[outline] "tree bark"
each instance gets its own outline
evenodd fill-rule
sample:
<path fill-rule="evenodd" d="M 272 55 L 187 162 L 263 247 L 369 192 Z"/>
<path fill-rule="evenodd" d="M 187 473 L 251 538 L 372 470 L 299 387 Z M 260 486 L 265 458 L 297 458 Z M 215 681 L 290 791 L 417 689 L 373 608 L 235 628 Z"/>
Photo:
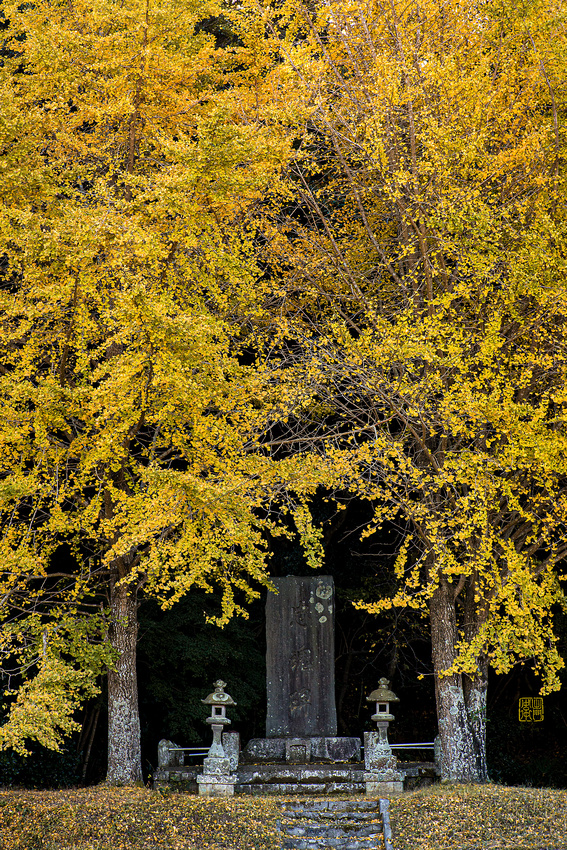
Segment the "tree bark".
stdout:
<path fill-rule="evenodd" d="M 130 586 L 117 584 L 117 574 L 111 581 L 111 602 L 112 624 L 110 632 L 111 645 L 119 653 L 114 668 L 108 670 L 108 758 L 107 781 L 112 784 L 134 784 L 142 781 L 140 734 L 136 664 L 136 653 L 138 626 L 137 617 L 137 594 Z"/>
<path fill-rule="evenodd" d="M 487 679 L 488 665 L 484 659 L 479 659 L 479 675 L 473 678 L 463 676 L 465 703 L 469 725 L 473 736 L 478 777 L 478 781 L 488 781 L 488 775 L 486 745 L 486 721 L 487 699 Z"/>
<path fill-rule="evenodd" d="M 486 745 L 486 721 L 488 674 L 488 661 L 484 655 L 477 659 L 477 675 L 473 677 L 463 676 L 465 701 L 469 723 L 473 735 L 477 764 L 477 768 L 481 781 L 486 781 L 488 777 Z M 485 611 L 483 606 L 475 600 L 477 575 L 474 573 L 469 577 L 465 600 L 465 636 L 468 641 L 478 634 L 480 626 L 485 617 Z"/>
<path fill-rule="evenodd" d="M 471 727 L 462 676 L 458 674 L 443 677 L 442 673 L 452 666 L 456 657 L 457 627 L 454 594 L 454 588 L 442 575 L 430 603 L 430 610 L 432 649 L 441 753 L 441 780 L 461 782 L 479 782 L 486 778 L 479 769 L 474 733 Z"/>

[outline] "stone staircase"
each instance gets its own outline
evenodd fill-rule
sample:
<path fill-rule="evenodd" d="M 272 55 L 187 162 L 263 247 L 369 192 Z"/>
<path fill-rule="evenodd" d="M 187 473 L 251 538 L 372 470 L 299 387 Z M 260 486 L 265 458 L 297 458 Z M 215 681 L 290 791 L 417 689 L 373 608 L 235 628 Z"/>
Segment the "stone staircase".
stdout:
<path fill-rule="evenodd" d="M 393 850 L 389 820 L 388 800 L 295 800 L 284 803 L 282 816 L 279 826 L 282 836 L 281 850 L 353 850 Z"/>

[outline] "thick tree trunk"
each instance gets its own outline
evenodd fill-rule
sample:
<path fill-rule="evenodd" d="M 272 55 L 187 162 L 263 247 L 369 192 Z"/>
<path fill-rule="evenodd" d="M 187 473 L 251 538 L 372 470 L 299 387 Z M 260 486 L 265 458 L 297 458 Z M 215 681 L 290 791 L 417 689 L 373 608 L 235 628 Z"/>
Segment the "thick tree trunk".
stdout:
<path fill-rule="evenodd" d="M 443 676 L 442 673 L 453 665 L 456 655 L 457 630 L 454 591 L 454 587 L 441 576 L 439 585 L 434 592 L 430 604 L 432 651 L 436 688 L 437 709 L 441 752 L 441 771 L 443 780 L 462 782 L 481 782 L 486 778 L 479 770 L 474 734 L 470 724 L 463 683 L 463 677 L 459 675 Z"/>
<path fill-rule="evenodd" d="M 477 659 L 477 675 L 472 678 L 468 676 L 463 677 L 465 700 L 469 722 L 473 735 L 478 774 L 481 780 L 486 781 L 488 777 L 486 746 L 486 718 L 487 704 L 488 662 L 484 655 Z M 484 618 L 484 609 L 475 598 L 476 590 L 476 573 L 469 577 L 465 601 L 465 636 L 468 641 L 478 634 L 479 628 Z"/>
<path fill-rule="evenodd" d="M 487 663 L 482 659 L 479 663 L 479 675 L 473 679 L 467 676 L 463 677 L 465 703 L 469 725 L 473 736 L 478 777 L 478 781 L 488 781 L 488 776 L 486 746 L 486 720 L 487 698 Z"/>
<path fill-rule="evenodd" d="M 119 653 L 114 669 L 108 670 L 108 759 L 107 782 L 114 784 L 132 784 L 142 781 L 140 738 L 140 728 L 136 666 L 136 652 L 138 627 L 137 618 L 137 602 L 136 593 L 125 585 L 117 585 L 113 578 L 111 588 L 111 600 L 112 622 L 110 637 L 112 646 Z"/>

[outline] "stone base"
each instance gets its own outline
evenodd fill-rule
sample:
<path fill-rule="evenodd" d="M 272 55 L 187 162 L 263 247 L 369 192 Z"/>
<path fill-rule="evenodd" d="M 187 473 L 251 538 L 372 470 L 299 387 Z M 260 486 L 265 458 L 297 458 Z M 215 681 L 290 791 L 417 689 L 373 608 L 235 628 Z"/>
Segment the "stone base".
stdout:
<path fill-rule="evenodd" d="M 197 776 L 198 792 L 200 796 L 213 797 L 225 797 L 234 795 L 234 789 L 237 779 L 237 775 L 214 775 L 205 774 Z"/>
<path fill-rule="evenodd" d="M 175 767 L 159 767 L 153 777 L 153 785 L 154 789 L 167 788 L 189 794 L 198 794 L 197 774 L 202 772 L 202 765 L 191 765 L 193 766 Z"/>
<path fill-rule="evenodd" d="M 239 765 L 236 794 L 265 795 L 313 795 L 317 796 L 332 795 L 347 795 L 351 794 L 362 795 L 365 789 L 362 765 L 358 764 L 347 765 L 317 764 L 296 765 L 292 764 L 259 764 L 255 765 Z"/>
<path fill-rule="evenodd" d="M 231 774 L 231 767 L 229 757 L 213 757 L 209 756 L 204 759 L 203 766 L 203 775 L 208 776 L 227 776 Z"/>
<path fill-rule="evenodd" d="M 367 781 L 365 784 L 366 791 L 365 789 L 366 796 L 382 798 L 402 793 L 404 789 L 402 781 Z"/>
<path fill-rule="evenodd" d="M 250 740 L 241 754 L 241 763 L 253 764 L 286 762 L 292 764 L 308 764 L 312 762 L 328 763 L 332 764 L 352 762 L 359 762 L 361 757 L 361 740 L 356 737 L 310 737 L 308 738 L 266 738 Z"/>
<path fill-rule="evenodd" d="M 398 785 L 366 785 L 367 775 L 370 783 L 383 782 L 400 782 L 394 777 L 384 780 L 372 772 L 365 772 L 362 764 L 331 765 L 327 764 L 292 765 L 283 764 L 259 764 L 255 765 L 239 765 L 233 794 L 298 796 L 351 795 L 388 796 L 399 791 Z M 154 788 L 165 787 L 191 794 L 199 793 L 197 774 L 206 780 L 210 779 L 203 771 L 203 766 L 159 768 L 154 777 Z M 398 762 L 397 771 L 408 790 L 429 785 L 439 781 L 439 771 L 433 762 Z"/>
<path fill-rule="evenodd" d="M 403 776 L 400 772 L 389 770 L 383 773 L 380 771 L 365 771 L 364 775 L 366 795 L 374 797 L 383 797 L 400 793 L 404 790 Z"/>

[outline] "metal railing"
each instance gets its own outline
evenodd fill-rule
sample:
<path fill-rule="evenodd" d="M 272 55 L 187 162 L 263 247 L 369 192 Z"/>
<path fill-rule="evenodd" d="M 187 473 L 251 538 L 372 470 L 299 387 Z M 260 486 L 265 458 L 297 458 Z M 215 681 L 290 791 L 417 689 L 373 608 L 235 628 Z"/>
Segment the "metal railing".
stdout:
<path fill-rule="evenodd" d="M 390 745 L 392 749 L 406 749 L 411 750 L 426 749 L 435 750 L 435 742 L 427 742 L 421 743 L 415 743 L 393 744 Z"/>
<path fill-rule="evenodd" d="M 391 749 L 406 749 L 411 750 L 424 749 L 428 749 L 435 750 L 435 742 L 420 742 L 416 743 L 390 744 Z M 364 752 L 364 746 L 361 746 L 361 752 Z"/>
<path fill-rule="evenodd" d="M 168 747 L 166 751 L 173 752 L 180 752 L 189 753 L 189 755 L 203 755 L 208 753 L 210 748 L 208 747 L 191 747 L 187 748 L 181 747 Z"/>
<path fill-rule="evenodd" d="M 431 741 L 432 742 L 421 742 L 411 743 L 391 744 L 390 746 L 392 750 L 435 750 L 435 742 Z M 168 752 L 182 752 L 188 754 L 189 757 L 205 756 L 209 751 L 209 747 L 176 747 L 167 747 Z M 361 752 L 364 753 L 364 746 L 361 746 Z"/>

